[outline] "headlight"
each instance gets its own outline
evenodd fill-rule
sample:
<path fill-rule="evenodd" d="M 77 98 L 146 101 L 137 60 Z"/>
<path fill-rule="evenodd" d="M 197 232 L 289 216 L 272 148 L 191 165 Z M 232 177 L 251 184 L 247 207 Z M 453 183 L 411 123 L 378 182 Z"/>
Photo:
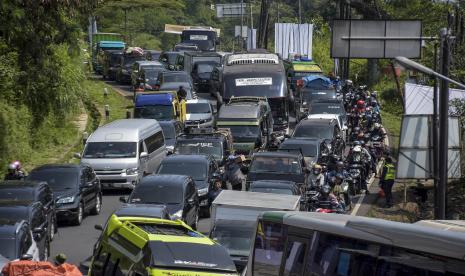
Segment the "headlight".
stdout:
<path fill-rule="evenodd" d="M 138 174 L 138 168 L 129 168 L 131 169 L 127 169 L 126 172 L 127 175 L 134 175 Z"/>
<path fill-rule="evenodd" d="M 74 196 L 68 196 L 70 197 L 66 197 L 58 199 L 56 203 L 61 204 L 66 204 L 73 203 L 75 198 Z"/>
<path fill-rule="evenodd" d="M 171 216 L 172 220 L 182 219 L 183 211 L 182 209 L 178 211 Z"/>
<path fill-rule="evenodd" d="M 207 194 L 208 192 L 208 187 L 206 188 L 198 189 L 198 194 L 199 196 L 203 196 Z"/>

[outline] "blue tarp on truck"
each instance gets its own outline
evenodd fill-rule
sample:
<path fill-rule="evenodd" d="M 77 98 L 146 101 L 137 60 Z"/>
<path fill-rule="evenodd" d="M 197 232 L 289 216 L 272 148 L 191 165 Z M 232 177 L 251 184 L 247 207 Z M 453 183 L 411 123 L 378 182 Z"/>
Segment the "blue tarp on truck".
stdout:
<path fill-rule="evenodd" d="M 304 87 L 319 89 L 323 89 L 323 88 L 327 89 L 329 88 L 333 88 L 333 84 L 331 80 L 329 78 L 322 76 L 315 75 L 311 75 L 303 78 L 302 78 L 304 81 Z"/>
<path fill-rule="evenodd" d="M 166 93 L 168 94 L 141 94 L 136 97 L 135 106 L 136 107 L 150 106 L 159 105 L 172 105 L 173 101 L 173 96 L 174 95 Z"/>

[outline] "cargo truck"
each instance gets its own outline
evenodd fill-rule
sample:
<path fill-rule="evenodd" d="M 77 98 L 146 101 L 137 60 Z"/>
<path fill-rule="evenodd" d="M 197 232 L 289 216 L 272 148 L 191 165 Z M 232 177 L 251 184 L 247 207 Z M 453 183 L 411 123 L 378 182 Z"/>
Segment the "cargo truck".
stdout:
<path fill-rule="evenodd" d="M 92 36 L 92 46 L 91 44 L 92 52 L 92 63 L 94 72 L 98 74 L 102 74 L 103 68 L 103 54 L 105 50 L 124 50 L 125 46 L 122 35 L 118 33 L 94 33 Z"/>

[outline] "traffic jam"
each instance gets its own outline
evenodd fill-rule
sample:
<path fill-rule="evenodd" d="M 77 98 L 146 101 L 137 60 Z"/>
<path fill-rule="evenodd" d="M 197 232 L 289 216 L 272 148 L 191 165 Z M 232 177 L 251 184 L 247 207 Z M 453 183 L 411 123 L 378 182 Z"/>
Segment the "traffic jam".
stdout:
<path fill-rule="evenodd" d="M 228 275 L 461 275 L 464 270 L 465 235 L 440 222 L 424 221 L 412 225 L 357 216 L 353 212 L 376 177 L 394 181 L 394 165 L 381 115 L 382 107 L 376 92 L 322 70 L 318 62 L 296 54 L 284 60 L 279 55 L 263 50 L 232 53 L 216 52 L 216 36 L 212 29 L 184 30 L 180 42 L 167 52 L 128 47 L 122 42 L 108 40 L 97 42 L 101 50 L 94 61 L 94 69 L 103 79 L 132 87 L 133 105 L 126 119 L 119 119 L 100 126 L 86 138 L 83 151 L 75 154 L 76 164 L 45 164 L 24 174 L 20 162 L 13 162 L 0 188 L 0 262 L 4 275 L 35 275 L 22 273 L 35 267 L 31 263 L 41 261 L 41 269 L 58 273 L 41 275 Z M 90 258 L 86 269 L 65 261 L 67 252 L 51 257 L 54 240 L 62 227 L 79 227 L 87 219 L 100 214 L 107 193 L 115 190 L 122 194 L 119 198 L 121 206 L 94 228 L 100 235 L 96 243 L 88 245 Z M 201 220 L 209 220 L 209 231 L 197 231 Z M 386 207 L 393 204 L 386 188 Z M 27 261 L 30 266 L 21 266 L 21 261 Z"/>

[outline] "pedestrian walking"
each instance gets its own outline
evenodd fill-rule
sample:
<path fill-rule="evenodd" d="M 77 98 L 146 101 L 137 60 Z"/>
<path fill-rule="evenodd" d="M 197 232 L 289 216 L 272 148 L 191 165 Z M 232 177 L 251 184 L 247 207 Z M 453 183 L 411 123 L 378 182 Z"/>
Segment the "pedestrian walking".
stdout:
<path fill-rule="evenodd" d="M 385 158 L 385 162 L 381 176 L 380 181 L 380 185 L 384 192 L 386 201 L 385 206 L 385 208 L 389 208 L 393 206 L 392 197 L 392 189 L 394 184 L 395 176 L 395 168 L 392 162 L 392 158 L 388 156 L 388 157 Z"/>

